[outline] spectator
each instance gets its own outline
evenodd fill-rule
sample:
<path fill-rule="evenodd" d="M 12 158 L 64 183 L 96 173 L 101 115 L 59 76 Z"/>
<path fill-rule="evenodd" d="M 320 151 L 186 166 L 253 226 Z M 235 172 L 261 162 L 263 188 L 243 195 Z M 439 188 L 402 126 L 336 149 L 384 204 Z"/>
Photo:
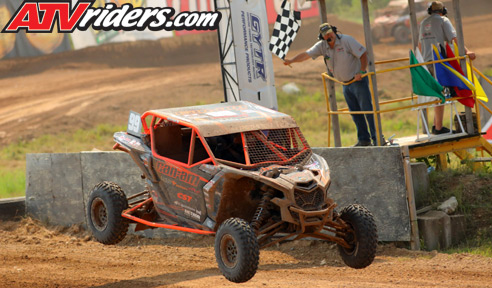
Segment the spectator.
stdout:
<path fill-rule="evenodd" d="M 367 77 L 362 78 L 362 75 L 366 73 L 366 69 L 368 62 L 366 48 L 351 36 L 337 33 L 336 27 L 324 22 L 319 28 L 319 41 L 306 51 L 301 53 L 290 59 L 285 58 L 284 65 L 304 61 L 310 58 L 315 59 L 320 56 L 324 57 L 325 63 L 330 74 L 340 81 L 345 82 L 349 82 L 355 79 L 353 83 L 343 86 L 343 93 L 350 111 L 373 111 L 371 96 Z M 354 146 L 370 146 L 377 144 L 377 140 L 373 114 L 351 114 L 352 118 L 357 128 L 357 135 L 358 141 Z M 370 135 L 368 131 L 369 126 Z"/>
<path fill-rule="evenodd" d="M 439 44 L 445 47 L 445 42 L 452 43 L 453 41 L 457 43 L 457 37 L 456 32 L 451 22 L 445 15 L 447 14 L 447 10 L 441 1 L 433 1 L 428 9 L 429 16 L 424 19 L 420 24 L 419 43 L 419 48 L 421 51 L 425 62 L 433 61 L 432 45 L 438 46 Z M 440 106 L 435 107 L 434 120 L 434 124 L 432 127 L 432 134 L 443 134 L 450 133 L 450 129 L 443 126 L 444 106 L 440 105 Z M 465 47 L 466 53 L 472 61 L 476 58 L 475 53 L 471 52 Z M 434 65 L 428 65 L 429 70 L 434 77 Z"/>

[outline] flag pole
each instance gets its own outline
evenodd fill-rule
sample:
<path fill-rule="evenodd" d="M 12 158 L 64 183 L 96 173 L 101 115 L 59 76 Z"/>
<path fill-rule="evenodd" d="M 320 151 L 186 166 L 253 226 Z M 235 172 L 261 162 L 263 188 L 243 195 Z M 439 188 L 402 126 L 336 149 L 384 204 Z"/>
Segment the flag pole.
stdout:
<path fill-rule="evenodd" d="M 341 147 L 341 136 L 340 131 L 339 118 L 337 114 L 331 114 L 332 127 L 333 125 L 334 143 L 335 147 Z M 328 80 L 329 103 L 331 107 L 331 111 L 338 111 L 337 105 L 336 98 L 335 86 L 334 81 Z M 319 11 L 322 24 L 328 22 L 326 12 L 326 5 L 325 0 L 318 0 L 319 6 Z M 329 147 L 329 142 L 328 145 Z"/>
<path fill-rule="evenodd" d="M 453 0 L 454 19 L 455 21 L 457 36 L 457 42 L 460 55 L 465 55 L 465 48 L 462 21 L 460 6 L 460 0 Z M 465 106 L 465 110 L 466 128 L 468 134 L 474 134 L 473 116 L 472 111 L 470 107 Z M 460 61 L 461 67 L 466 67 L 466 59 Z M 467 69 L 464 69 L 465 78 L 467 76 Z M 477 119 L 477 122 L 481 120 Z"/>
<path fill-rule="evenodd" d="M 374 99 L 374 111 L 380 111 L 376 77 L 375 73 L 374 54 L 372 44 L 372 37 L 369 14 L 368 0 L 361 0 L 362 7 L 362 11 L 365 39 L 366 46 L 368 59 L 368 71 L 374 73 L 370 75 L 372 82 L 373 87 L 372 91 Z M 380 113 L 375 113 L 374 118 L 376 127 L 376 131 L 379 131 L 377 138 L 377 142 L 378 146 L 383 145 L 383 137 Z"/>

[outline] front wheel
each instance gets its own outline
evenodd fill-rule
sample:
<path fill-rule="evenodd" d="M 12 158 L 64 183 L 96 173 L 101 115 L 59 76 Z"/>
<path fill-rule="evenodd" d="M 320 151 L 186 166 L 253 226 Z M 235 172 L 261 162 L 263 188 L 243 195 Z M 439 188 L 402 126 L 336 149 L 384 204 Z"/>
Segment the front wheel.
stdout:
<path fill-rule="evenodd" d="M 345 207 L 340 214 L 340 218 L 348 224 L 351 228 L 347 233 L 345 240 L 352 247 L 348 248 L 338 245 L 340 254 L 345 264 L 352 268 L 359 269 L 369 266 L 373 261 L 375 257 L 377 246 L 378 237 L 377 234 L 377 228 L 372 213 L 363 206 L 355 204 Z"/>
<path fill-rule="evenodd" d="M 128 230 L 129 224 L 127 220 L 121 216 L 122 212 L 128 208 L 128 204 L 127 199 L 122 189 L 117 184 L 110 182 L 101 182 L 94 187 L 89 196 L 86 209 L 87 221 L 88 226 L 96 240 L 104 244 L 116 244 L 123 240 Z"/>
<path fill-rule="evenodd" d="M 239 283 L 245 282 L 251 279 L 255 274 L 257 270 L 259 261 L 259 247 L 256 236 L 253 229 L 245 220 L 238 218 L 229 218 L 220 225 L 215 237 L 215 252 L 216 260 L 221 271 L 225 278 L 232 282 Z"/>

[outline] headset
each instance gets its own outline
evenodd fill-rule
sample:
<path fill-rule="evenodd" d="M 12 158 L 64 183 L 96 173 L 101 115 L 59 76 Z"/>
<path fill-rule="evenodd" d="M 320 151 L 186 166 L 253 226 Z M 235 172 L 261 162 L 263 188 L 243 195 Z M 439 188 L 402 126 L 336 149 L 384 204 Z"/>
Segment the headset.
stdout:
<path fill-rule="evenodd" d="M 331 28 L 333 33 L 335 33 L 336 37 L 339 39 L 340 39 L 339 35 L 337 33 L 338 31 L 336 26 L 334 26 L 330 25 Z M 318 38 L 318 40 L 325 40 L 322 35 L 323 34 L 319 33 Z"/>
<path fill-rule="evenodd" d="M 443 9 L 441 10 L 432 10 L 432 5 L 429 5 L 428 10 L 427 8 L 427 12 L 430 16 L 431 15 L 435 12 L 438 12 L 443 14 L 444 16 L 448 14 L 446 13 L 448 12 L 445 6 L 443 4 Z"/>

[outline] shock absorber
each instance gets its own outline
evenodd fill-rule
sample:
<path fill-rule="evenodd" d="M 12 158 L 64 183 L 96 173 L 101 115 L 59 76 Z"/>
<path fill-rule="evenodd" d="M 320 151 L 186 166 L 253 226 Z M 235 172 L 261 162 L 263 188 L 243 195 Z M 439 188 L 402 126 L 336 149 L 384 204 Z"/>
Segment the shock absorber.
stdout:
<path fill-rule="evenodd" d="M 258 231 L 266 218 L 268 218 L 270 214 L 267 208 L 267 206 L 272 198 L 274 193 L 273 189 L 268 189 L 263 195 L 261 200 L 259 204 L 253 217 L 252 224 L 251 223 L 252 228 Z"/>

